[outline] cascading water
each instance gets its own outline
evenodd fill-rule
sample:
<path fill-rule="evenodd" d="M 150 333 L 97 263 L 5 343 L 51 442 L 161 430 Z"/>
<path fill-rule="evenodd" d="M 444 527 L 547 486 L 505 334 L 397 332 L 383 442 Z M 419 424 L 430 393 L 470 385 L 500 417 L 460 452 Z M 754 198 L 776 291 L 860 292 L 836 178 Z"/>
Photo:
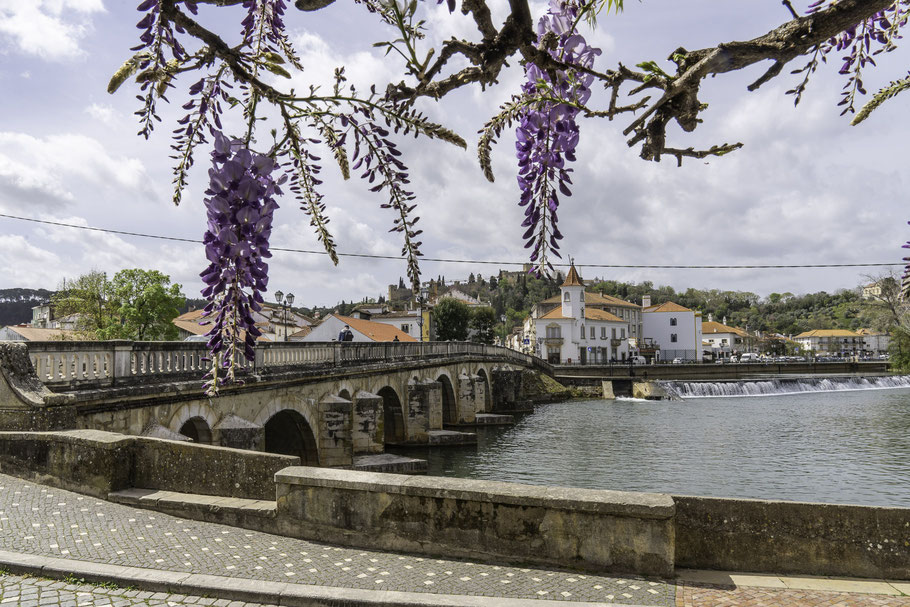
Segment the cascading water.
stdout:
<path fill-rule="evenodd" d="M 665 381 L 657 382 L 670 394 L 675 394 L 682 398 L 753 396 L 857 390 L 910 388 L 910 376 L 802 378 L 786 378 L 758 380 L 709 382 L 687 381 Z"/>

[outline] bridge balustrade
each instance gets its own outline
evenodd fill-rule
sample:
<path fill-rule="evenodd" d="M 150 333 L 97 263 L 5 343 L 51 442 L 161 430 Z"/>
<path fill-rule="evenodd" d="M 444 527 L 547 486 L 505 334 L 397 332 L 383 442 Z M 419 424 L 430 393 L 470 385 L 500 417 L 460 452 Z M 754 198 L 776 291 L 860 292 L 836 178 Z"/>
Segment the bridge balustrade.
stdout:
<path fill-rule="evenodd" d="M 201 376 L 209 367 L 207 346 L 200 342 L 51 341 L 47 342 L 28 342 L 29 355 L 38 378 L 51 387 L 109 386 L 121 381 L 157 379 L 163 381 L 176 378 Z M 463 342 L 362 342 L 350 343 L 328 342 L 279 342 L 256 344 L 254 361 L 247 361 L 240 355 L 234 363 L 250 372 L 256 372 L 312 366 L 349 366 L 399 360 L 407 360 L 461 356 L 475 356 L 505 360 L 520 366 L 536 368 L 552 374 L 551 366 L 538 358 L 503 347 Z"/>

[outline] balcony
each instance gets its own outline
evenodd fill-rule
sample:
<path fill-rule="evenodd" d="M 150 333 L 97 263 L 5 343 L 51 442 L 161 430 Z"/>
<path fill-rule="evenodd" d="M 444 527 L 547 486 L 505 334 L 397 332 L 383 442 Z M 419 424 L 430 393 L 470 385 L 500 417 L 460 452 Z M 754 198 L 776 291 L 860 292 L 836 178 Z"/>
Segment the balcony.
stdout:
<path fill-rule="evenodd" d="M 559 345 L 563 344 L 563 337 L 559 336 L 549 336 L 542 339 L 542 342 L 547 345 Z"/>

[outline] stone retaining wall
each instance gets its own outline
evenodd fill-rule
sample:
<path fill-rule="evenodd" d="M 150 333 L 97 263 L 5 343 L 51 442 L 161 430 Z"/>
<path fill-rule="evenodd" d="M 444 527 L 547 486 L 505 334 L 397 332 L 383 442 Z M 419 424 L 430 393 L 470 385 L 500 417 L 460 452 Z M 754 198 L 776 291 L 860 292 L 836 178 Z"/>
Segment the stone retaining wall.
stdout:
<path fill-rule="evenodd" d="M 90 430 L 71 430 L 59 432 L 0 432 L 0 472 L 104 498 L 111 492 L 133 487 L 209 495 L 275 500 L 274 473 L 288 466 L 300 463 L 297 457 L 256 452 Z"/>
<path fill-rule="evenodd" d="M 667 576 L 673 573 L 674 543 L 674 505 L 669 495 L 559 488 L 437 477 L 420 477 L 293 466 L 277 473 L 277 524 L 281 535 L 387 550 L 413 552 L 450 557 L 475 558 L 560 566 L 593 571 L 612 571 Z"/>
<path fill-rule="evenodd" d="M 676 563 L 678 567 L 740 571 L 897 579 L 910 579 L 910 509 L 794 502 L 674 496 L 676 507 Z"/>
<path fill-rule="evenodd" d="M 266 516 L 254 509 L 200 508 L 190 495 L 182 511 L 179 499 L 169 501 L 169 512 L 190 518 L 201 518 L 282 535 L 369 548 L 446 556 L 549 565 L 599 572 L 609 571 L 671 576 L 675 567 L 910 580 L 910 509 L 682 496 L 546 487 L 438 477 L 422 477 L 297 466 L 299 458 L 89 430 L 56 432 L 0 432 L 0 472 L 100 497 L 131 487 L 256 500 L 277 500 Z"/>

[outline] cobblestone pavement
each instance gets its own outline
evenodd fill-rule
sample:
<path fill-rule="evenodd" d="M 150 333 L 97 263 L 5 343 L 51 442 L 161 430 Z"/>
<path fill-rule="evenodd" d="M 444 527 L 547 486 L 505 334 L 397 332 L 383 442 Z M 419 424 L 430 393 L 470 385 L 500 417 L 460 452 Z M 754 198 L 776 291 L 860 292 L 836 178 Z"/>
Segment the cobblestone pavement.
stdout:
<path fill-rule="evenodd" d="M 742 586 L 733 588 L 698 584 L 680 583 L 677 588 L 676 607 L 858 607 L 910 607 L 910 596 L 891 596 L 885 595 L 785 589 L 774 589 Z"/>
<path fill-rule="evenodd" d="M 193 521 L 113 503 L 0 475 L 0 550 L 124 566 L 333 587 L 410 592 L 663 606 L 675 605 L 675 584 L 633 577 L 582 575 L 575 572 L 493 565 L 464 561 L 432 558 L 331 546 L 204 522 Z"/>
<path fill-rule="evenodd" d="M 0 574 L 0 606 L 37 607 L 70 607 L 93 606 L 130 607 L 136 606 L 151 607 L 211 606 L 216 607 L 261 607 L 259 604 L 222 600 L 210 598 L 150 592 L 127 588 L 107 587 L 82 583 L 78 580 L 68 580 L 62 581 L 7 574 Z"/>

